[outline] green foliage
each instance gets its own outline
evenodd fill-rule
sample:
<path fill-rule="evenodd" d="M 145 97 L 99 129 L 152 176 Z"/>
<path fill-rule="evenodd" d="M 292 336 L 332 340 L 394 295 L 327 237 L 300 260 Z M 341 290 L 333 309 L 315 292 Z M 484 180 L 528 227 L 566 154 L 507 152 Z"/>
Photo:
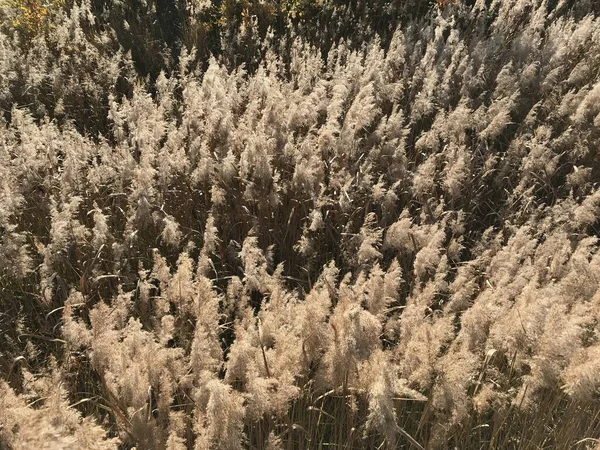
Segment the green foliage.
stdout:
<path fill-rule="evenodd" d="M 13 10 L 12 26 L 31 37 L 39 34 L 47 30 L 51 25 L 51 17 L 58 12 L 64 3 L 64 0 L 3 0 L 4 5 Z"/>

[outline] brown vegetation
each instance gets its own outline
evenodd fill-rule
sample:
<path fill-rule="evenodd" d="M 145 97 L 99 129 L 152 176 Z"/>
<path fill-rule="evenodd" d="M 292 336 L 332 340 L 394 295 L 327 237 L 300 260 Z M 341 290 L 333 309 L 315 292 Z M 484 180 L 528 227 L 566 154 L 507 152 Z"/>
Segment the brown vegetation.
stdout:
<path fill-rule="evenodd" d="M 600 17 L 593 1 L 481 0 L 431 7 L 425 16 L 401 16 L 391 35 L 367 27 L 375 12 L 358 1 L 360 15 L 343 15 L 329 37 L 358 22 L 366 38 L 359 46 L 350 35 L 325 51 L 313 42 L 318 32 L 299 21 L 279 30 L 274 26 L 287 5 L 247 23 L 259 29 L 265 19 L 274 22 L 253 37 L 259 58 L 245 66 L 242 59 L 242 34 L 233 17 L 220 20 L 222 40 L 215 57 L 204 58 L 182 41 L 159 44 L 165 60 L 149 61 L 144 71 L 138 58 L 152 48 L 139 46 L 135 57 L 123 50 L 118 30 L 88 2 L 65 5 L 45 31 L 31 35 L 7 23 L 0 28 L 0 161 L 0 437 L 0 449 L 301 449 L 305 448 L 593 449 L 600 444 L 600 190 Z M 199 1 L 193 14 L 215 7 Z M 15 8 L 2 7 L 2 17 L 14 17 Z M 293 1 L 297 10 L 319 6 Z"/>

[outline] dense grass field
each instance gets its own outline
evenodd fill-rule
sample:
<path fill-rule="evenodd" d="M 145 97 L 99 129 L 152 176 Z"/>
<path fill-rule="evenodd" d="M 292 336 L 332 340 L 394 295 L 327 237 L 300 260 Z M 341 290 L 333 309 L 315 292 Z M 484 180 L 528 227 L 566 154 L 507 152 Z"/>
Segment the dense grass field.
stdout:
<path fill-rule="evenodd" d="M 275 450 L 310 449 L 432 449 L 599 450 L 600 442 L 600 4 L 594 0 L 372 0 L 0 0 L 0 449 Z"/>

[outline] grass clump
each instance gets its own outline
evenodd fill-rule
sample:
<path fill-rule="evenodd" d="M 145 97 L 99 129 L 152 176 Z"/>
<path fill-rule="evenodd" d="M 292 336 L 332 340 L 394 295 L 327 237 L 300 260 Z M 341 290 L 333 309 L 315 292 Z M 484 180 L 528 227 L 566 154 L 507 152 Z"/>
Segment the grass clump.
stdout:
<path fill-rule="evenodd" d="M 492 449 L 594 449 L 600 438 L 599 374 L 600 290 L 598 159 L 600 25 L 596 3 L 530 0 L 419 3 L 411 2 L 146 2 L 134 11 L 134 4 L 91 1 L 69 3 L 52 15 L 52 26 L 28 38 L 8 20 L 0 28 L 0 403 L 0 448 L 275 449 L 333 448 Z M 14 8 L 1 7 L 2 19 L 14 17 Z"/>

